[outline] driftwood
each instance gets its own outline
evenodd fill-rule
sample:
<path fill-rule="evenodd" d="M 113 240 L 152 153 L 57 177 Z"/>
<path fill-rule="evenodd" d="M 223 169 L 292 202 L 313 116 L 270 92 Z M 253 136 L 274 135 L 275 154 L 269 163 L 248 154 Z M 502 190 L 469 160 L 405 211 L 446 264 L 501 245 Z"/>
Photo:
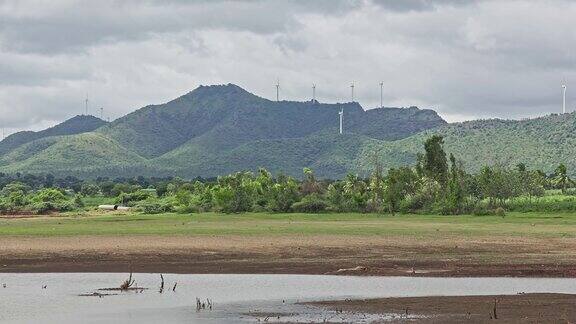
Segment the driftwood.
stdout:
<path fill-rule="evenodd" d="M 132 267 L 130 267 L 130 274 L 128 279 L 123 282 L 120 286 L 120 290 L 127 290 L 133 285 L 135 281 L 132 278 Z"/>
<path fill-rule="evenodd" d="M 116 287 L 113 287 L 109 288 L 100 288 L 96 290 L 101 291 L 130 291 L 141 292 L 145 290 L 148 290 L 148 288 L 140 287 L 130 287 L 126 289 L 124 289 Z"/>
<path fill-rule="evenodd" d="M 493 314 L 493 319 L 498 319 L 497 310 L 498 299 L 496 298 L 494 299 Z"/>
<path fill-rule="evenodd" d="M 132 269 L 132 265 L 130 265 L 130 271 L 129 278 L 122 283 L 119 288 L 101 288 L 97 290 L 102 291 L 130 291 L 143 292 L 141 291 L 148 289 L 146 288 L 133 286 L 135 285 L 135 280 L 131 277 L 133 276 Z"/>
<path fill-rule="evenodd" d="M 161 281 L 160 290 L 159 288 L 159 293 L 162 293 L 164 289 L 164 279 L 162 274 L 160 274 Z"/>
<path fill-rule="evenodd" d="M 117 295 L 119 294 L 110 294 L 106 293 L 92 292 L 94 293 L 84 294 L 80 294 L 77 296 L 86 297 L 97 297 L 101 298 L 106 296 L 110 296 Z"/>

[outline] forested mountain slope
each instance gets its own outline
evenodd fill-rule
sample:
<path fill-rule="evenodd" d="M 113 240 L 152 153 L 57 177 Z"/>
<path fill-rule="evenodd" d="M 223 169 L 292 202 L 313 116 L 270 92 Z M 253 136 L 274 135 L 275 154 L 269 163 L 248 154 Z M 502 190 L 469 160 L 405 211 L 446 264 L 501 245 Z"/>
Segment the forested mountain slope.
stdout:
<path fill-rule="evenodd" d="M 485 165 L 499 165 L 512 167 L 519 163 L 524 163 L 534 169 L 540 169 L 546 172 L 552 172 L 559 163 L 565 163 L 573 175 L 576 169 L 576 113 L 558 115 L 555 114 L 539 118 L 520 120 L 501 120 L 497 119 L 481 120 L 450 124 L 433 130 L 426 131 L 411 137 L 392 143 L 395 150 L 406 152 L 413 154 L 420 151 L 424 140 L 432 134 L 439 134 L 445 137 L 445 149 L 463 161 L 466 168 L 471 171 L 476 171 Z"/>
<path fill-rule="evenodd" d="M 23 142 L 0 155 L 0 171 L 17 172 L 47 172 L 62 175 L 68 174 L 86 177 L 96 176 L 169 175 L 188 177 L 208 177 L 239 170 L 263 167 L 299 176 L 303 167 L 311 166 L 323 177 L 335 177 L 350 172 L 365 172 L 367 168 L 362 158 L 377 147 L 387 152 L 388 141 L 403 139 L 418 132 L 447 124 L 434 111 L 415 108 L 382 108 L 365 111 L 357 102 L 326 104 L 317 102 L 271 101 L 254 95 L 235 85 L 202 86 L 165 104 L 147 106 L 85 134 L 49 133 L 62 136 L 43 136 Z M 388 152 L 396 164 L 412 161 L 412 154 Z M 338 113 L 344 111 L 344 134 L 338 135 Z"/>
<path fill-rule="evenodd" d="M 38 132 L 26 131 L 18 132 L 10 135 L 0 142 L 0 156 L 9 152 L 19 147 L 24 144 L 40 139 L 55 136 L 78 134 L 90 132 L 107 124 L 108 123 L 94 116 L 82 115 L 78 115 L 63 122 L 55 126 Z"/>

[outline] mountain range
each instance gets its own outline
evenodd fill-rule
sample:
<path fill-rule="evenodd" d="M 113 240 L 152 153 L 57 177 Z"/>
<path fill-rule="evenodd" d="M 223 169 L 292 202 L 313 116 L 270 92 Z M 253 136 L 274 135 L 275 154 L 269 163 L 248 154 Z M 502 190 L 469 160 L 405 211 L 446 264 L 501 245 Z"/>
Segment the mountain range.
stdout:
<path fill-rule="evenodd" d="M 446 150 L 461 159 L 470 171 L 476 171 L 485 164 L 513 165 L 520 162 L 550 172 L 560 161 L 571 167 L 576 166 L 571 157 L 576 153 L 576 119 L 574 114 L 553 115 L 529 120 L 485 120 L 448 124 L 433 110 L 415 108 L 380 108 L 365 110 L 356 102 L 329 104 L 317 102 L 273 101 L 256 96 L 233 84 L 224 85 L 202 86 L 165 104 L 146 106 L 109 123 L 92 116 L 77 116 L 44 131 L 15 133 L 0 142 L 0 172 L 49 173 L 60 176 L 72 175 L 82 177 L 152 176 L 211 177 L 241 170 L 253 170 L 264 167 L 275 173 L 280 172 L 300 177 L 303 167 L 311 167 L 321 178 L 339 178 L 350 172 L 366 175 L 371 171 L 377 156 L 385 168 L 414 163 L 417 153 L 422 151 L 422 142 L 434 133 L 445 136 Z M 338 113 L 344 110 L 344 134 L 338 134 Z"/>

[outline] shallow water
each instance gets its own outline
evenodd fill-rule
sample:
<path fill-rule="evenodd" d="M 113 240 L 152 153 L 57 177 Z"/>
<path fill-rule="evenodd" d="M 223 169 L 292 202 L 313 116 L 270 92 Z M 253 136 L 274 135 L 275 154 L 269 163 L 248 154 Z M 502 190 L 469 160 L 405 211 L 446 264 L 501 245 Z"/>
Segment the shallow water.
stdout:
<path fill-rule="evenodd" d="M 125 292 L 112 296 L 100 297 L 80 297 L 79 294 L 96 292 L 98 288 L 117 287 L 127 278 L 126 274 L 89 273 L 49 274 L 0 274 L 0 321 L 10 323 L 171 323 L 208 323 L 253 322 L 264 319 L 265 315 L 253 316 L 244 314 L 249 312 L 258 313 L 272 312 L 281 313 L 280 321 L 292 320 L 305 322 L 314 321 L 321 322 L 325 319 L 360 322 L 378 318 L 387 318 L 387 314 L 365 318 L 363 314 L 331 314 L 319 308 L 296 304 L 296 302 L 333 299 L 411 296 L 513 294 L 524 292 L 576 293 L 576 279 L 496 278 L 425 278 L 403 277 L 368 277 L 289 275 L 187 275 L 165 274 L 165 291 L 161 295 L 158 291 L 160 280 L 159 274 L 134 274 L 137 286 L 150 288 L 141 293 Z M 203 299 L 210 298 L 214 303 L 213 310 L 196 311 L 196 297 Z M 174 293 L 171 288 L 176 281 L 178 285 Z M 267 321 L 279 321 L 275 316 Z M 300 314 L 290 318 L 287 314 Z"/>

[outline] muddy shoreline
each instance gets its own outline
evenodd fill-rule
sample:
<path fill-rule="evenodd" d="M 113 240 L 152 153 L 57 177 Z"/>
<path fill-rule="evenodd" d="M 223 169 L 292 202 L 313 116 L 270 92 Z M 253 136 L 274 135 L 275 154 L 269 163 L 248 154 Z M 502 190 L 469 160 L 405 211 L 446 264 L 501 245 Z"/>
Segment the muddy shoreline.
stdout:
<path fill-rule="evenodd" d="M 575 277 L 575 265 L 533 264 L 464 264 L 453 262 L 384 261 L 364 260 L 361 267 L 349 260 L 331 260 L 323 257 L 296 260 L 292 259 L 279 260 L 249 253 L 221 253 L 201 256 L 191 251 L 189 252 L 178 252 L 167 255 L 160 255 L 156 253 L 144 254 L 125 254 L 107 255 L 87 253 L 70 255 L 66 254 L 57 254 L 32 256 L 32 255 L 23 256 L 15 255 L 3 256 L 0 260 L 0 273 L 21 273 L 106 272 L 114 273 L 128 272 L 131 267 L 135 273 L 221 274 L 304 274 L 327 275 L 384 276 L 447 277 L 556 277 L 560 278 Z"/>
<path fill-rule="evenodd" d="M 444 296 L 388 298 L 357 300 L 326 301 L 307 303 L 305 304 L 323 308 L 334 313 L 341 312 L 379 314 L 394 314 L 395 319 L 390 322 L 433 323 L 483 323 L 496 320 L 500 323 L 519 323 L 523 322 L 540 323 L 568 323 L 576 318 L 576 295 L 568 294 L 555 294 L 535 293 L 530 294 L 479 296 Z"/>
<path fill-rule="evenodd" d="M 322 236 L 283 236 L 279 237 L 205 236 L 199 237 L 179 236 L 132 236 L 116 237 L 88 236 L 32 238 L 31 237 L 0 237 L 0 272 L 127 272 L 131 263 L 134 272 L 163 273 L 190 273 L 319 274 L 400 276 L 466 277 L 470 276 L 559 277 L 576 277 L 576 260 L 573 256 L 576 245 L 573 241 L 544 240 L 538 241 L 534 239 L 456 241 L 439 239 L 433 242 L 422 242 L 416 239 L 401 238 Z M 548 251 L 553 246 L 554 253 Z"/>

